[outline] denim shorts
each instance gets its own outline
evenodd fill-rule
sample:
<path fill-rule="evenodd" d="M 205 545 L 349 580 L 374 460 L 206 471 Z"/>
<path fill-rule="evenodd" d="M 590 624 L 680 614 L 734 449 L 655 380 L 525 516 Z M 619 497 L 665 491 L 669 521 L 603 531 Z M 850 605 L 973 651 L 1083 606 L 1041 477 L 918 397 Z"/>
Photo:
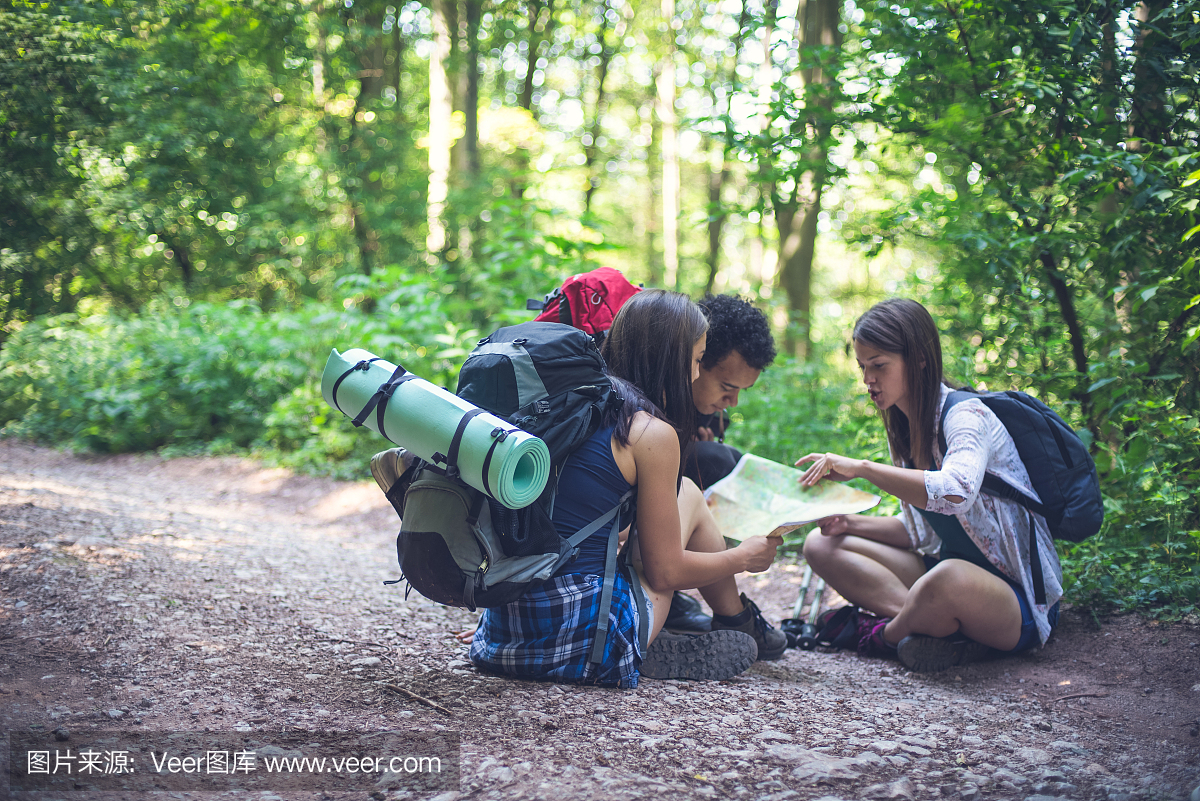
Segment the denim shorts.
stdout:
<path fill-rule="evenodd" d="M 1040 640 L 1036 624 L 1033 617 L 1032 609 L 1021 586 L 1005 577 L 1001 577 L 1014 591 L 1021 610 L 1021 632 L 1017 645 L 1008 651 L 1001 651 L 1001 653 L 1018 653 L 1039 644 Z M 1059 603 L 1057 602 L 1048 610 L 1048 619 L 1051 629 L 1057 626 L 1059 615 Z M 935 557 L 923 555 L 926 571 L 932 569 L 940 560 Z"/>

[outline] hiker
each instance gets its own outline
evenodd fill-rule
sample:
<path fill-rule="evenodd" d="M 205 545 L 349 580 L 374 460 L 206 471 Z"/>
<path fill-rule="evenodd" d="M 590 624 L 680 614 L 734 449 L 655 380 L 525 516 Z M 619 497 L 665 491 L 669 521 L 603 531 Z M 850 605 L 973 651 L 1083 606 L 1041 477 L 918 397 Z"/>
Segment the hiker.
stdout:
<path fill-rule="evenodd" d="M 719 679 L 739 674 L 757 658 L 778 659 L 786 646 L 786 636 L 765 621 L 755 604 L 737 591 L 735 573 L 766 571 L 775 557 L 778 540 L 754 536 L 728 551 L 696 484 L 680 476 L 680 456 L 690 445 L 695 416 L 691 387 L 705 349 L 707 323 L 699 308 L 682 294 L 646 289 L 623 305 L 604 344 L 604 357 L 623 402 L 606 417 L 598 431 L 568 459 L 560 475 L 553 522 L 565 537 L 616 503 L 623 494 L 636 486 L 636 531 L 631 555 L 648 603 L 639 609 L 626 571 L 618 572 L 611 610 L 598 608 L 607 539 L 603 530 L 584 541 L 577 556 L 550 579 L 507 606 L 485 610 L 471 640 L 470 658 L 480 669 L 519 677 L 636 687 L 639 674 L 655 678 Z M 692 637 L 661 633 L 673 590 L 696 587 L 715 612 L 713 631 Z M 600 615 L 608 615 L 609 631 L 602 664 L 596 669 L 587 662 Z M 649 648 L 639 654 L 638 629 L 640 615 L 647 615 Z"/>
<path fill-rule="evenodd" d="M 762 372 L 775 358 L 776 350 L 765 314 L 743 298 L 733 295 L 707 295 L 698 303 L 709 323 L 706 351 L 701 363 L 699 376 L 692 384 L 693 399 L 697 410 L 696 446 L 685 467 L 684 475 L 690 478 L 703 490 L 730 473 L 743 455 L 739 450 L 724 444 L 724 436 L 729 424 L 728 408 L 737 406 L 740 391 L 752 387 Z"/>
<path fill-rule="evenodd" d="M 741 451 L 723 442 L 729 422 L 727 408 L 737 406 L 740 392 L 753 386 L 762 372 L 775 359 L 776 351 L 768 321 L 763 312 L 738 295 L 705 295 L 698 303 L 708 322 L 707 342 L 698 377 L 692 384 L 692 394 L 697 413 L 695 442 L 691 454 L 685 461 L 684 475 L 704 490 L 731 473 L 743 455 Z M 711 630 L 711 618 L 703 612 L 700 603 L 690 596 L 678 591 L 673 597 L 665 628 L 672 632 L 691 633 Z"/>
<path fill-rule="evenodd" d="M 832 453 L 809 453 L 795 463 L 807 466 L 799 482 L 809 488 L 821 481 L 863 478 L 900 499 L 900 516 L 838 515 L 822 519 L 806 540 L 803 554 L 816 573 L 850 602 L 875 614 L 859 612 L 856 637 L 859 654 L 895 658 L 914 671 L 937 671 L 995 652 L 1014 653 L 1045 643 L 1057 621 L 1063 573 L 1045 520 L 1012 501 L 979 492 L 985 471 L 1036 497 L 1027 471 L 1005 426 L 980 400 L 972 398 L 952 406 L 945 419 L 945 454 L 938 445 L 939 416 L 952 386 L 944 376 L 938 329 L 928 311 L 912 299 L 889 299 L 873 306 L 855 323 L 851 343 L 868 392 L 884 421 L 892 463 L 884 464 Z M 1029 557 L 1029 521 L 1034 521 L 1045 604 L 1036 603 L 1036 569 Z"/>

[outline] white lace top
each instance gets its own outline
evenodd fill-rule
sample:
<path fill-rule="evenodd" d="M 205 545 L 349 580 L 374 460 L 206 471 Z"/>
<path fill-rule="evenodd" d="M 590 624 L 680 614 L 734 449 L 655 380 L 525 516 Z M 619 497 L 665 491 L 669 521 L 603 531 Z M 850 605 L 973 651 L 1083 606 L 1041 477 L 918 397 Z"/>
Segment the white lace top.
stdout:
<path fill-rule="evenodd" d="M 957 516 L 964 529 L 988 560 L 1007 576 L 1022 587 L 1033 614 L 1043 645 L 1049 636 L 1048 609 L 1062 597 L 1062 573 L 1057 554 L 1045 520 L 1041 515 L 1033 515 L 1037 530 L 1037 548 L 1042 567 L 1046 605 L 1036 605 L 1029 550 L 1029 512 L 1017 503 L 981 493 L 980 488 L 985 472 L 991 473 L 1036 498 L 1027 472 L 1019 457 L 1013 440 L 997 417 L 980 400 L 970 399 L 955 405 L 946 418 L 947 453 L 942 455 L 937 440 L 937 427 L 940 423 L 940 410 L 951 390 L 943 385 L 939 402 L 933 449 L 934 463 L 940 469 L 924 471 L 924 477 L 928 498 L 927 511 Z M 942 542 L 925 520 L 906 503 L 901 502 L 901 516 L 914 550 L 925 555 L 937 555 Z M 962 496 L 962 503 L 952 503 L 946 496 Z"/>

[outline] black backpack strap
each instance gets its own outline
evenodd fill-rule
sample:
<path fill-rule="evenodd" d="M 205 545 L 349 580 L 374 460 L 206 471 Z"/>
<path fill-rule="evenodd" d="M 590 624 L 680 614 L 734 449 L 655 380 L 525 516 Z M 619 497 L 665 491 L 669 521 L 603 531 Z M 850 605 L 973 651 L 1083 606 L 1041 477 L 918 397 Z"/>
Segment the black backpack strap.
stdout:
<path fill-rule="evenodd" d="M 644 657 L 648 646 L 648 635 L 651 617 L 646 614 L 646 596 L 639 577 L 635 569 L 628 559 L 624 559 L 622 568 L 629 584 L 638 610 L 639 622 L 638 637 L 640 652 Z M 630 536 L 624 554 L 629 554 L 637 534 L 637 528 L 635 524 L 631 529 Z"/>
<path fill-rule="evenodd" d="M 938 443 L 944 460 L 948 448 L 946 439 L 945 430 L 946 419 L 950 410 L 959 403 L 972 398 L 978 398 L 979 394 L 966 389 L 959 389 L 951 392 L 944 403 L 940 419 L 938 433 Z"/>
<path fill-rule="evenodd" d="M 433 454 L 432 459 L 435 463 L 444 464 L 446 475 L 453 478 L 459 476 L 458 463 L 458 457 L 462 439 L 467 426 L 471 420 L 480 415 L 485 413 L 484 409 L 475 408 L 464 413 L 459 422 L 450 444 L 447 454 L 437 453 Z"/>
<path fill-rule="evenodd" d="M 377 389 L 368 402 L 352 420 L 352 424 L 356 427 L 361 427 L 372 411 L 378 410 L 377 425 L 379 433 L 386 438 L 384 422 L 384 414 L 388 401 L 399 385 L 409 380 L 417 378 L 416 374 L 409 373 L 402 365 L 398 365 L 389 378 Z"/>
<path fill-rule="evenodd" d="M 467 574 L 464 581 L 463 601 L 466 608 L 470 611 L 475 612 L 477 607 L 474 600 L 475 578 L 474 574 Z"/>
<path fill-rule="evenodd" d="M 495 497 L 488 478 L 490 465 L 494 453 L 499 443 L 505 440 L 509 434 L 520 429 L 504 429 L 500 427 L 495 427 L 491 433 L 493 441 L 485 457 L 482 467 L 482 479 L 484 486 L 485 493 L 490 496 Z"/>
<path fill-rule="evenodd" d="M 1044 576 L 1037 543 L 1034 513 L 1030 509 L 1028 516 L 1030 536 L 1029 555 L 1031 562 L 1031 571 L 1034 588 L 1035 605 L 1046 605 L 1046 597 L 1044 581 Z"/>
<path fill-rule="evenodd" d="M 1035 513 L 1046 516 L 1045 506 L 1014 486 L 993 474 L 985 473 L 981 486 L 981 491 L 1019 504 L 1027 510 L 1028 514 L 1030 543 L 1029 548 L 1035 603 L 1039 605 L 1045 605 L 1046 600 L 1043 571 L 1037 545 Z M 954 405 L 968 399 L 981 396 L 968 390 L 959 390 L 950 393 L 943 407 L 938 435 L 944 460 L 947 447 L 945 433 L 945 425 L 947 414 Z"/>
<path fill-rule="evenodd" d="M 589 662 L 599 665 L 603 660 L 603 653 L 609 627 L 610 611 L 615 580 L 620 519 L 618 515 L 613 521 L 608 543 L 605 565 L 605 571 L 597 621 L 597 630 Z"/>
<path fill-rule="evenodd" d="M 597 623 L 597 632 L 589 662 L 595 664 L 600 664 L 603 660 L 603 651 L 609 627 L 609 617 L 617 567 L 617 556 L 621 517 L 620 513 L 626 506 L 633 493 L 632 489 L 624 494 L 616 506 L 568 539 L 572 548 L 576 548 L 611 517 L 612 521 L 607 547 L 604 576 Z M 639 619 L 644 617 L 644 610 L 639 610 Z"/>
<path fill-rule="evenodd" d="M 359 370 L 367 371 L 371 363 L 382 360 L 381 357 L 373 357 L 373 358 L 359 361 L 353 366 L 345 371 L 335 382 L 332 389 L 332 397 L 335 408 L 340 412 L 346 414 L 338 402 L 337 396 L 338 390 L 345 379 L 352 373 Z"/>
<path fill-rule="evenodd" d="M 581 543 L 616 516 L 625 505 L 627 500 L 632 494 L 628 491 L 616 505 L 570 537 L 565 539 L 572 549 L 579 547 Z M 619 522 L 619 518 L 615 522 Z"/>
<path fill-rule="evenodd" d="M 983 492 L 1012 501 L 1035 513 L 1046 516 L 1046 509 L 1043 504 L 1035 500 L 1009 483 L 993 474 L 985 473 L 981 486 Z"/>

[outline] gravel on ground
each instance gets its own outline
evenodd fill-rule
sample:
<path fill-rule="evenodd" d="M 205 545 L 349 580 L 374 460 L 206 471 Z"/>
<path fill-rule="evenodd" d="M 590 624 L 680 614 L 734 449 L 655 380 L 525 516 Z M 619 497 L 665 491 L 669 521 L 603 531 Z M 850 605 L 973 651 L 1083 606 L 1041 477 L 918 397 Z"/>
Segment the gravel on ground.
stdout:
<path fill-rule="evenodd" d="M 476 672 L 453 633 L 474 626 L 476 613 L 439 606 L 403 589 L 395 559 L 396 516 L 374 484 L 305 477 L 240 458 L 160 458 L 152 455 L 78 456 L 15 440 L 0 440 L 0 728 L 11 734 L 56 732 L 66 745 L 81 731 L 240 733 L 258 743 L 394 731 L 442 734 L 460 746 L 454 782 L 430 791 L 386 772 L 331 796 L 313 787 L 260 793 L 257 798 L 620 799 L 721 797 L 755 799 L 1101 799 L 1105 801 L 1200 798 L 1200 628 L 1194 621 L 1163 625 L 1134 616 L 1096 616 L 1069 609 L 1047 648 L 926 676 L 845 652 L 788 650 L 783 658 L 721 683 L 644 680 L 632 691 L 522 682 Z M 789 616 L 802 573 L 793 556 L 738 582 L 774 623 Z"/>

